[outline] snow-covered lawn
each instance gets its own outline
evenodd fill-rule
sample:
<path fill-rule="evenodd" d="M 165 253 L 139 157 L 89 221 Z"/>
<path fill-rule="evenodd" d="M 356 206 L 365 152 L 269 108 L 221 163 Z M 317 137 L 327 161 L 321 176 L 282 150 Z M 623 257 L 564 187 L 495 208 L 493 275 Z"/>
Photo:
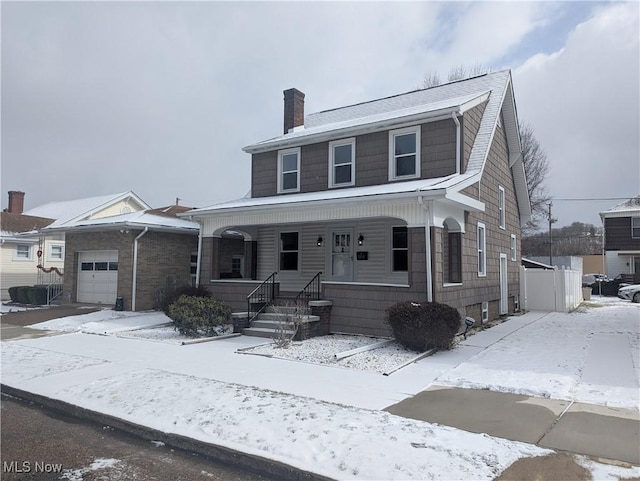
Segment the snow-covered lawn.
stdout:
<path fill-rule="evenodd" d="M 86 314 L 72 316 L 55 319 L 31 325 L 29 327 L 34 329 L 49 330 L 65 332 L 79 332 L 95 334 L 113 334 L 117 332 L 165 325 L 171 321 L 161 312 L 144 312 L 116 311 L 112 309 L 102 309 L 102 310 Z"/>
<path fill-rule="evenodd" d="M 194 339 L 181 334 L 172 326 L 162 326 L 158 327 L 154 327 L 138 329 L 127 331 L 122 331 L 115 333 L 119 337 L 168 343 L 175 344 L 184 344 L 182 343 L 193 341 Z M 230 325 L 225 325 L 221 332 L 220 336 L 224 336 L 233 332 L 233 325 L 229 324 Z"/>
<path fill-rule="evenodd" d="M 29 307 L 21 305 L 14 304 L 9 302 L 10 301 L 5 301 L 0 304 L 0 315 L 15 312 L 19 312 L 34 309 L 39 309 L 43 307 L 37 306 Z"/>
<path fill-rule="evenodd" d="M 168 335 L 167 328 L 144 327 L 164 324 L 168 320 L 160 313 L 131 314 L 106 311 L 43 323 L 49 329 L 65 328 L 68 335 L 2 343 L 2 383 L 47 395 L 166 432 L 171 432 L 255 454 L 338 479 L 493 479 L 518 458 L 543 455 L 549 451 L 530 445 L 395 416 L 366 406 L 386 406 L 394 396 L 406 397 L 432 385 L 471 387 L 638 409 L 640 306 L 614 299 L 596 299 L 573 313 L 527 313 L 480 332 L 460 342 L 454 350 L 439 352 L 386 377 L 368 371 L 379 359 L 367 358 L 396 348 L 391 345 L 349 357 L 337 363 L 332 360 L 335 353 L 379 341 L 369 338 L 331 336 L 327 346 L 321 338 L 278 350 L 267 344 L 258 349 L 278 357 L 269 358 L 237 354 L 236 349 L 254 346 L 261 341 L 239 338 L 190 346 L 140 341 L 152 335 Z M 640 478 L 640 468 L 622 468 L 576 458 L 599 479 Z M 335 368 L 354 358 L 362 371 Z M 82 332 L 113 333 L 109 336 L 86 335 Z M 136 332 L 142 339 L 122 339 Z M 300 359 L 283 361 L 284 356 Z"/>

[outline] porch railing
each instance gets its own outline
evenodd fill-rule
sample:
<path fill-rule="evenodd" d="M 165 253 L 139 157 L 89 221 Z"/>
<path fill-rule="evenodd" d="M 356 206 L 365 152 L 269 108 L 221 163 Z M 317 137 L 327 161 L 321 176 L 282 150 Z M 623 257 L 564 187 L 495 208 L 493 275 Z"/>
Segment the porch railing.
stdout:
<path fill-rule="evenodd" d="M 51 284 L 47 285 L 47 305 L 50 305 L 52 301 L 59 297 L 62 294 L 63 290 L 63 284 L 59 283 L 54 283 L 56 284 Z"/>
<path fill-rule="evenodd" d="M 249 323 L 253 320 L 270 304 L 271 304 L 275 296 L 275 277 L 278 272 L 274 272 L 267 278 L 247 296 L 247 322 Z"/>
<path fill-rule="evenodd" d="M 312 300 L 319 300 L 321 296 L 321 278 L 322 272 L 318 272 L 297 295 L 295 299 L 295 305 L 299 305 L 303 304 L 306 308 L 308 306 L 308 302 Z"/>

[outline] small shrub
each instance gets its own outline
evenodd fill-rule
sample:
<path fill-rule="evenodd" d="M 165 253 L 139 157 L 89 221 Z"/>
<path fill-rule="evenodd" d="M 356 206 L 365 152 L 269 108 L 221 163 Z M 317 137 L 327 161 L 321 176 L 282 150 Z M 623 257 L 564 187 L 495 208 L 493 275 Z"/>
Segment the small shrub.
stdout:
<path fill-rule="evenodd" d="M 212 293 L 204 286 L 199 286 L 186 285 L 175 288 L 166 293 L 162 303 L 162 309 L 165 314 L 169 315 L 169 306 L 176 302 L 181 296 L 198 297 L 212 297 Z"/>
<path fill-rule="evenodd" d="M 209 296 L 190 296 L 182 295 L 173 303 L 168 308 L 168 316 L 173 322 L 175 329 L 183 335 L 190 337 L 210 337 L 220 335 L 223 331 L 223 325 L 228 323 L 231 316 L 231 310 L 229 306 Z"/>
<path fill-rule="evenodd" d="M 453 345 L 455 336 L 459 329 L 461 317 L 456 309 L 448 305 L 432 302 L 417 303 L 411 302 L 402 302 L 394 305 L 387 309 L 385 321 L 391 327 L 393 334 L 397 341 L 407 348 L 419 352 L 434 348 L 441 349 L 450 349 Z"/>

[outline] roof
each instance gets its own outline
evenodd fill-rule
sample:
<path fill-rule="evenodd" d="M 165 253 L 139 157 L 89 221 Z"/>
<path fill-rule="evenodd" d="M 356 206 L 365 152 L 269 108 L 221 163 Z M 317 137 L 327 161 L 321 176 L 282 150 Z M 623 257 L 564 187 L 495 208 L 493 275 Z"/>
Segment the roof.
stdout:
<path fill-rule="evenodd" d="M 548 270 L 554 270 L 555 268 L 556 267 L 540 262 L 536 261 L 532 259 L 521 257 L 521 265 L 522 265 L 528 268 L 534 268 Z"/>
<path fill-rule="evenodd" d="M 52 223 L 55 219 L 5 212 L 0 212 L 0 229 L 3 237 L 10 236 L 14 234 L 30 232 L 36 231 Z"/>
<path fill-rule="evenodd" d="M 178 218 L 174 215 L 163 213 L 157 213 L 158 209 L 147 209 L 149 210 L 135 212 L 113 216 L 91 219 L 85 219 L 60 225 L 51 225 L 43 229 L 43 232 L 60 231 L 65 232 L 83 230 L 106 230 L 126 228 L 149 228 L 150 230 L 165 231 L 182 231 L 187 233 L 196 234 L 199 232 L 199 224 L 185 219 Z"/>
<path fill-rule="evenodd" d="M 143 201 L 134 193 L 130 191 L 111 195 L 56 202 L 51 202 L 24 212 L 25 215 L 37 216 L 55 219 L 54 226 L 59 226 L 79 219 L 88 217 L 97 212 L 108 207 L 110 205 L 130 197 L 138 203 L 144 209 L 148 209 L 151 207 Z"/>
<path fill-rule="evenodd" d="M 632 215 L 640 215 L 640 195 L 635 197 L 628 199 L 621 203 L 608 210 L 601 212 L 600 213 L 601 218 L 616 217 L 628 217 Z"/>

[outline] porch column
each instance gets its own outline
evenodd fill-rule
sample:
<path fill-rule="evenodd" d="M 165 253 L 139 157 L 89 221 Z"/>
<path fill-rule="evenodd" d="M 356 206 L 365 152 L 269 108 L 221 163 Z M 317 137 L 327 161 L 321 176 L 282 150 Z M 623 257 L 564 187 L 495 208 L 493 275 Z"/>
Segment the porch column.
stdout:
<path fill-rule="evenodd" d="M 254 280 L 257 279 L 257 241 L 245 241 L 244 244 L 244 270 L 243 277 L 245 278 Z"/>
<path fill-rule="evenodd" d="M 212 245 L 211 268 L 211 276 L 209 280 L 216 279 L 220 279 L 220 249 L 221 237 L 212 237 Z"/>
<path fill-rule="evenodd" d="M 200 262 L 200 276 L 199 283 L 203 286 L 208 286 L 212 278 L 212 269 L 214 253 L 214 247 L 213 242 L 214 238 L 210 237 L 206 237 L 202 239 L 202 248 L 200 253 L 201 257 Z"/>

